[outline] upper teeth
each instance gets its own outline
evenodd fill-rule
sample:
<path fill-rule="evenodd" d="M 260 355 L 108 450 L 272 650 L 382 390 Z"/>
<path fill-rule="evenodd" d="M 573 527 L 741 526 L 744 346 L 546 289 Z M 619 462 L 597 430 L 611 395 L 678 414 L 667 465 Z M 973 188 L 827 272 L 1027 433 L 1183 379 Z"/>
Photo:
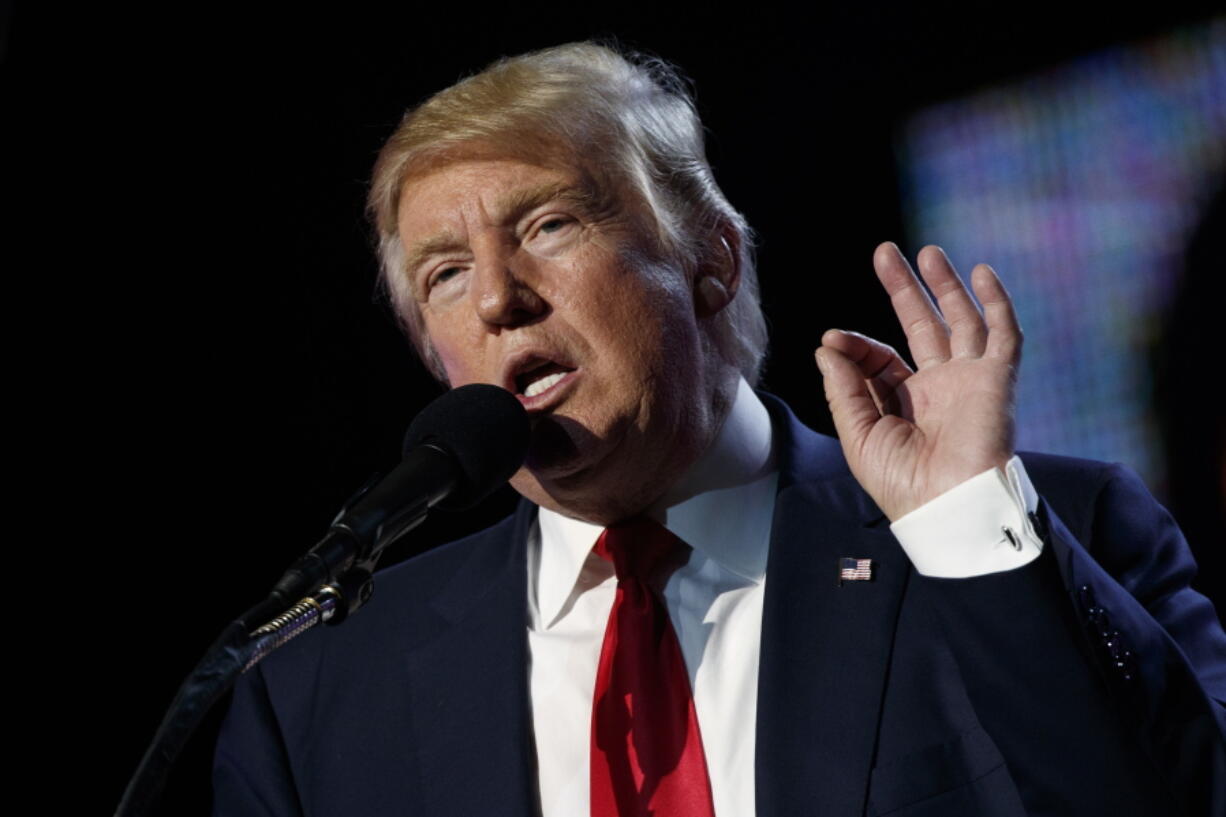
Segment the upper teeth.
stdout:
<path fill-rule="evenodd" d="M 545 391 L 550 388 L 558 382 L 565 376 L 566 372 L 558 372 L 546 376 L 529 384 L 524 393 L 528 397 L 533 397 Z"/>

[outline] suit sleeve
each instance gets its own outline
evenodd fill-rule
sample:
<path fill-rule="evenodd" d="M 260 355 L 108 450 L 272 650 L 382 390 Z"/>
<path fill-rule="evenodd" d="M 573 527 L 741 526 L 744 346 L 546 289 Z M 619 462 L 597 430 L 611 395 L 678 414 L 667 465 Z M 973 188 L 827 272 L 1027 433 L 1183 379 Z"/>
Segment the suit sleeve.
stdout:
<path fill-rule="evenodd" d="M 1226 639 L 1211 603 L 1189 586 L 1197 568 L 1180 530 L 1134 474 L 1119 465 L 1051 469 L 1040 464 L 1032 473 L 1041 498 L 1037 528 L 1045 543 L 1041 558 L 1014 570 L 968 579 L 920 578 L 928 586 L 984 726 L 1005 754 L 1028 808 L 1061 788 L 1060 776 L 1098 764 L 1085 777 L 1111 782 L 1125 814 L 1128 802 L 1174 802 L 1180 814 L 1226 815 Z"/>
<path fill-rule="evenodd" d="M 215 751 L 213 774 L 213 817 L 301 817 L 303 812 L 292 777 L 287 751 L 268 694 L 263 675 L 258 667 L 238 679 L 230 709 L 224 721 Z"/>
<path fill-rule="evenodd" d="M 1056 555 L 1067 592 L 1082 623 L 1091 650 L 1109 688 L 1155 760 L 1190 814 L 1226 814 L 1226 639 L 1212 603 L 1190 586 L 1197 568 L 1185 539 L 1169 513 L 1154 500 L 1138 477 L 1123 466 L 1112 466 L 1095 505 L 1088 545 L 1084 547 L 1053 512 L 1046 515 L 1047 533 Z"/>

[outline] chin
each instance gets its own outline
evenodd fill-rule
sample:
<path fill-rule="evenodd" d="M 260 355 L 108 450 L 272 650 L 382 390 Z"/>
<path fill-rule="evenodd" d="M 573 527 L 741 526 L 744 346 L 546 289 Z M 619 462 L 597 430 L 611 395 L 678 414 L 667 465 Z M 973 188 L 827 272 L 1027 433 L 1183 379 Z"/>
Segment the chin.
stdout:
<path fill-rule="evenodd" d="M 574 469 L 579 458 L 579 449 L 561 424 L 549 418 L 545 418 L 534 424 L 529 442 L 525 463 L 525 467 L 541 477 L 560 476 Z"/>
<path fill-rule="evenodd" d="M 605 446 L 599 438 L 578 421 L 563 416 L 551 415 L 540 418 L 534 423 L 525 464 L 526 468 L 542 480 L 563 480 L 588 471 L 599 456 L 599 450 Z"/>
<path fill-rule="evenodd" d="M 525 465 L 512 480 L 512 485 L 518 492 L 539 504 L 553 504 L 541 501 L 547 496 L 564 507 L 578 501 L 581 505 L 588 500 L 608 501 L 609 486 L 602 483 L 610 477 L 606 469 L 612 462 L 608 457 L 618 446 L 598 437 L 577 421 L 555 415 L 541 418 L 534 424 Z"/>

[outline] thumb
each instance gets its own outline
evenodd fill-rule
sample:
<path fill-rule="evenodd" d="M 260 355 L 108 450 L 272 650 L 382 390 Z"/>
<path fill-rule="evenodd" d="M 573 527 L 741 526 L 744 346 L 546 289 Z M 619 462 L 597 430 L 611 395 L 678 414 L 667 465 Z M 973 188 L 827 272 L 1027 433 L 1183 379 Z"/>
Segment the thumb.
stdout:
<path fill-rule="evenodd" d="M 825 394 L 837 432 L 849 461 L 852 453 L 860 450 L 874 425 L 880 420 L 881 416 L 868 388 L 867 382 L 858 368 L 847 356 L 829 346 L 820 346 L 815 353 L 815 359 L 822 374 Z"/>

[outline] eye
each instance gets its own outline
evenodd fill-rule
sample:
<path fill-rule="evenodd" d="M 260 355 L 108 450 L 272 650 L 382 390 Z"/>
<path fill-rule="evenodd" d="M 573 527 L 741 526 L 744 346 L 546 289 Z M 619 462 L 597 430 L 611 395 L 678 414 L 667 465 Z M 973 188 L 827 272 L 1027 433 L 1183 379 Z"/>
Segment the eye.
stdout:
<path fill-rule="evenodd" d="M 537 225 L 531 235 L 535 237 L 546 236 L 554 236 L 564 233 L 573 225 L 575 220 L 569 216 L 557 215 L 550 215 L 537 222 Z"/>
<path fill-rule="evenodd" d="M 447 266 L 441 268 L 427 278 L 426 289 L 427 294 L 438 286 L 446 283 L 463 272 L 463 267 L 457 266 Z"/>

